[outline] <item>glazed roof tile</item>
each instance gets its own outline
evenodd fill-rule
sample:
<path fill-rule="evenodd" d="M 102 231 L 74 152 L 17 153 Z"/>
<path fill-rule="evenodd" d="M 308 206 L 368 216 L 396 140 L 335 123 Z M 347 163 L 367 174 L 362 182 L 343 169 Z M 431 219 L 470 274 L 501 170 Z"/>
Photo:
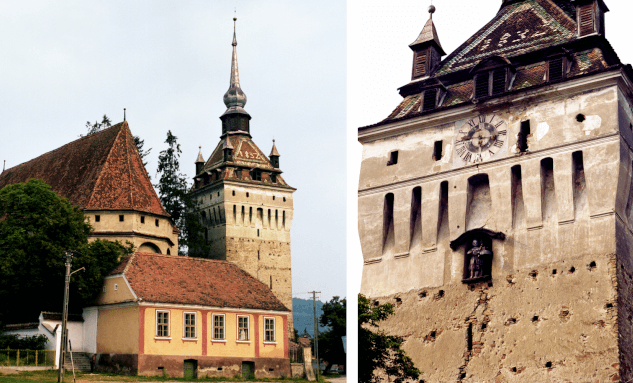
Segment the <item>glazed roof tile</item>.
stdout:
<path fill-rule="evenodd" d="M 234 264 L 226 261 L 145 253 L 133 253 L 125 258 L 119 266 L 112 271 L 110 275 L 124 274 L 137 297 L 143 301 L 152 303 L 198 305 L 215 307 L 242 308 L 281 311 L 290 311 L 273 294 L 267 286 Z"/>
<path fill-rule="evenodd" d="M 0 176 L 0 189 L 6 185 L 25 182 L 31 179 L 42 179 L 57 193 L 67 198 L 74 204 L 85 210 L 134 210 L 168 217 L 150 181 L 135 144 L 127 122 L 123 122 L 94 134 L 83 137 L 27 162 L 5 170 Z"/>

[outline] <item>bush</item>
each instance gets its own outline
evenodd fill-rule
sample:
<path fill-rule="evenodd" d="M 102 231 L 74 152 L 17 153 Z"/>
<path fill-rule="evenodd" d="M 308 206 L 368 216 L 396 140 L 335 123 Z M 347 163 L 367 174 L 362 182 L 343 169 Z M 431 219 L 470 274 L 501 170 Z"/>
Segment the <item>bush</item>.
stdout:
<path fill-rule="evenodd" d="M 6 335 L 8 334 L 0 334 L 0 349 L 9 349 L 32 350 L 44 350 L 47 340 L 46 336 L 41 334 L 32 336 L 20 337 L 15 334 Z"/>

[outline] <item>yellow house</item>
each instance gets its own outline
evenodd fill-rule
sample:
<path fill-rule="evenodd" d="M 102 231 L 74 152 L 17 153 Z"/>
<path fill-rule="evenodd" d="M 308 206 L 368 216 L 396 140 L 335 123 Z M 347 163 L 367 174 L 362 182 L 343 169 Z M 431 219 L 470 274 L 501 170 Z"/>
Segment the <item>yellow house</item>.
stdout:
<path fill-rule="evenodd" d="M 103 291 L 95 306 L 84 309 L 84 347 L 97 354 L 97 367 L 102 370 L 126 370 L 144 375 L 195 376 L 217 376 L 254 375 L 258 377 L 278 377 L 291 375 L 289 356 L 288 323 L 290 312 L 273 294 L 267 286 L 231 262 L 147 253 L 134 253 L 123 261 L 104 281 Z"/>

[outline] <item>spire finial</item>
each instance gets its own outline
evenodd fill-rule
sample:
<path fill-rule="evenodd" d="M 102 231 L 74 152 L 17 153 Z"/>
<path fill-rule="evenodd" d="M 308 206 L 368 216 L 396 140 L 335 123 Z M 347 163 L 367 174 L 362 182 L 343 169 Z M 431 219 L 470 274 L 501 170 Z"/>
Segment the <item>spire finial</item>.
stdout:
<path fill-rule="evenodd" d="M 238 107 L 243 108 L 247 101 L 246 95 L 244 93 L 241 89 L 239 79 L 239 75 L 236 45 L 237 47 L 236 34 L 236 17 L 233 18 L 234 24 L 234 32 L 232 45 L 233 47 L 230 84 L 229 90 L 224 94 L 224 102 L 227 108 Z"/>
<path fill-rule="evenodd" d="M 124 121 L 126 121 L 126 108 L 124 108 Z"/>
<path fill-rule="evenodd" d="M 430 17 L 432 20 L 432 17 L 436 10 L 435 6 L 432 4 L 432 0 L 431 0 L 431 4 L 428 9 L 429 15 L 430 13 Z"/>
<path fill-rule="evenodd" d="M 5 171 L 6 161 L 7 160 L 4 160 L 3 167 L 3 173 Z"/>

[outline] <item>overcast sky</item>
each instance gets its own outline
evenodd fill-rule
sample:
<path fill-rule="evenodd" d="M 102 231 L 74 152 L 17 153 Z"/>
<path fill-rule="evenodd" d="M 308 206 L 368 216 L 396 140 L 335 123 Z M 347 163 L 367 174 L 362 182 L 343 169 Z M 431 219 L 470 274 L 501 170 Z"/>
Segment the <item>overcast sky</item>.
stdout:
<path fill-rule="evenodd" d="M 348 74 L 347 78 L 348 84 L 348 182 L 348 295 L 353 298 L 359 292 L 363 262 L 357 227 L 357 194 L 362 148 L 357 140 L 358 128 L 381 121 L 391 113 L 402 99 L 396 90 L 410 81 L 413 54 L 408 45 L 415 41 L 429 17 L 427 9 L 431 1 L 409 0 L 400 0 L 396 2 L 387 2 L 380 0 L 349 0 L 348 5 Z M 501 5 L 501 0 L 474 1 L 470 0 L 433 0 L 437 10 L 433 17 L 440 41 L 448 55 L 495 16 Z M 604 0 L 612 12 L 606 13 L 606 36 L 624 63 L 633 63 L 633 44 L 631 44 L 630 17 L 633 11 L 633 3 L 629 0 Z M 355 328 L 350 328 L 350 338 L 355 337 Z M 354 302 L 350 302 L 350 308 L 355 309 Z"/>
<path fill-rule="evenodd" d="M 152 148 L 147 169 L 155 181 L 157 160 L 168 130 L 178 137 L 182 150 L 181 171 L 192 177 L 199 144 L 206 159 L 218 143 L 221 132 L 220 116 L 226 109 L 222 99 L 229 85 L 234 8 L 237 12 L 238 55 L 241 85 L 248 98 L 246 109 L 252 117 L 251 130 L 255 143 L 268 155 L 275 137 L 284 178 L 295 188 L 292 245 L 293 296 L 308 299 L 307 291 L 322 291 L 321 300 L 328 300 L 334 295 L 346 296 L 345 178 L 346 54 L 345 3 L 338 0 L 313 2 L 284 0 L 180 1 L 139 0 L 61 1 L 0 0 L 0 166 L 5 159 L 9 168 L 75 140 L 85 131 L 86 120 L 93 122 L 107 114 L 115 124 L 123 120 L 123 108 L 127 108 L 127 117 L 132 133 L 145 139 L 145 147 Z"/>

